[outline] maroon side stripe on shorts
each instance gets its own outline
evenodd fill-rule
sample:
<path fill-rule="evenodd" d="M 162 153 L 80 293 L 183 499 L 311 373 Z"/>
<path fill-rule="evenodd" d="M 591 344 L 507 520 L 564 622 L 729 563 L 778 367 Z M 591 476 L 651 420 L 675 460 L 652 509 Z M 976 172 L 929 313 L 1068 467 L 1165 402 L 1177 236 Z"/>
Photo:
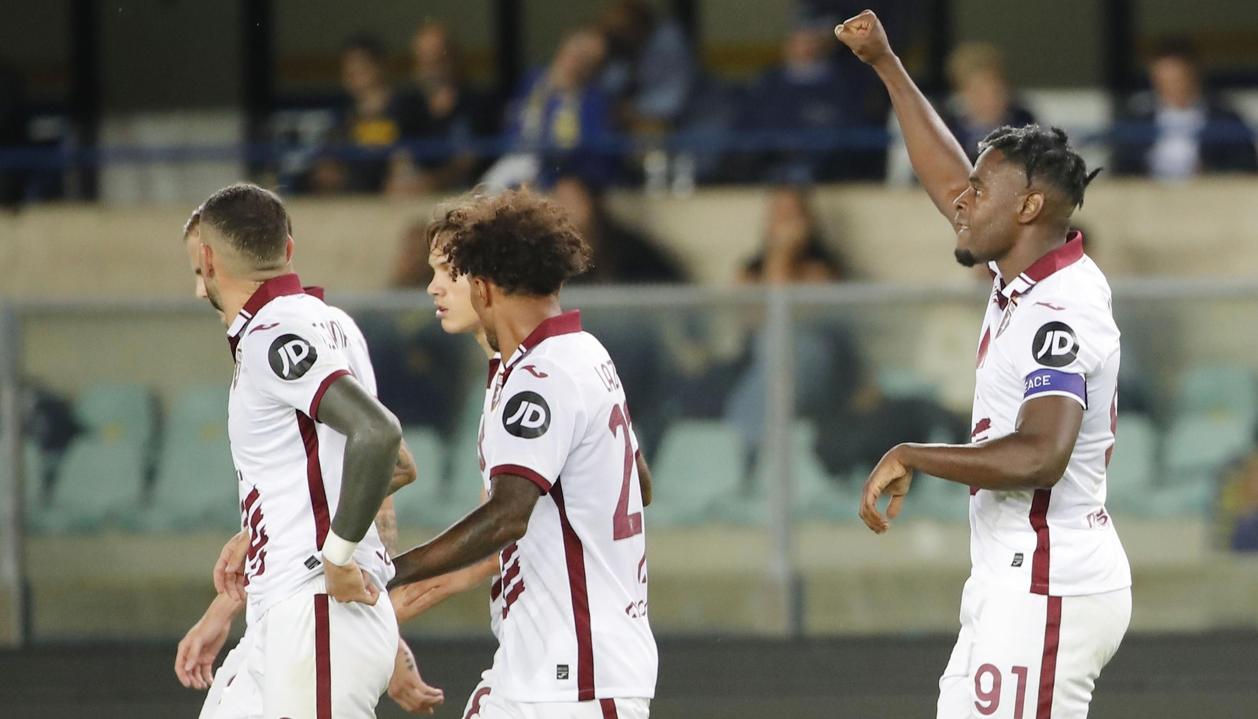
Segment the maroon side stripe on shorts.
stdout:
<path fill-rule="evenodd" d="M 571 526 L 567 515 L 560 481 L 556 480 L 550 492 L 558 511 L 564 543 L 577 643 L 577 669 L 578 701 L 588 701 L 595 699 L 594 658 L 587 584 L 582 543 Z"/>
<path fill-rule="evenodd" d="M 316 532 L 316 547 L 321 550 L 330 526 L 330 520 L 319 455 L 319 443 L 315 423 L 311 418 L 299 411 L 295 412 L 307 458 L 307 481 Z"/>
<path fill-rule="evenodd" d="M 1062 596 L 1048 596 L 1047 601 L 1046 622 L 1041 666 L 1036 719 L 1051 719 L 1057 657 L 1060 640 L 1060 631 L 1062 608 Z"/>
<path fill-rule="evenodd" d="M 618 715 L 614 699 L 607 698 L 599 700 L 603 719 L 618 719 Z"/>
<path fill-rule="evenodd" d="M 1047 515 L 1051 497 L 1051 490 L 1040 489 L 1035 491 L 1029 517 L 1030 523 L 1036 534 L 1036 547 L 1032 558 L 1030 591 L 1035 594 L 1049 595 L 1050 555 L 1050 539 Z"/>
<path fill-rule="evenodd" d="M 315 604 L 315 653 L 316 675 L 316 719 L 332 719 L 332 704 L 330 650 L 329 600 L 328 594 L 316 594 L 314 598 Z"/>

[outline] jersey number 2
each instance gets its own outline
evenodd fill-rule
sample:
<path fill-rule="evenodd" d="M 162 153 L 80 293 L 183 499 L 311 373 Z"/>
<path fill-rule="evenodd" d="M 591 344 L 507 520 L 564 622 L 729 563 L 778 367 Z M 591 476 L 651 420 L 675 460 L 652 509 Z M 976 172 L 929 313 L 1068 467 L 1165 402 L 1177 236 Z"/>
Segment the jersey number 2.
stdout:
<path fill-rule="evenodd" d="M 613 540 L 627 539 L 643 532 L 641 511 L 632 514 L 628 512 L 631 481 L 635 464 L 635 459 L 627 416 L 621 406 L 615 404 L 609 419 L 609 428 L 614 437 L 619 430 L 623 437 L 624 452 L 622 485 L 613 516 Z"/>

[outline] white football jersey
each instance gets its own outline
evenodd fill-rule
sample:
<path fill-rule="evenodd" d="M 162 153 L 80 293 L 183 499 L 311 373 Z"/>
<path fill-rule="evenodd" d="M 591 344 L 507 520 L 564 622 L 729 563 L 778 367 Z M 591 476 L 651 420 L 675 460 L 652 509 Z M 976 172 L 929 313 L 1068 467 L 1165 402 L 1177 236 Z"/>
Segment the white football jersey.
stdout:
<path fill-rule="evenodd" d="M 495 376 L 481 427 L 480 458 L 487 489 L 498 475 L 509 474 L 529 478 L 542 492 L 522 539 L 501 551 L 502 623 L 494 689 L 512 700 L 526 702 L 567 702 L 614 698 L 649 698 L 654 696 L 658 657 L 647 614 L 647 570 L 642 498 L 636 463 L 637 443 L 614 364 L 597 338 L 582 331 L 578 311 L 547 319 L 521 345 Z"/>
<path fill-rule="evenodd" d="M 1110 287 L 1101 271 L 1084 253 L 1082 234 L 1074 231 L 1063 246 L 1043 257 L 1012 281 L 1003 282 L 994 263 L 990 267 L 997 276 L 978 351 L 971 441 L 978 442 L 1013 434 L 1022 404 L 1043 396 L 1065 396 L 1077 401 L 1086 411 L 1064 477 L 1051 489 L 1003 491 L 971 490 L 970 512 L 972 573 L 978 579 L 1040 594 L 1062 596 L 1102 593 L 1131 586 L 1129 563 L 1106 507 L 1106 469 L 1113 448 L 1117 418 L 1117 382 L 1120 359 L 1120 334 L 1112 316 Z"/>
<path fill-rule="evenodd" d="M 229 437 L 239 485 L 243 526 L 249 531 L 250 544 L 245 567 L 250 619 L 259 617 L 268 607 L 298 591 L 313 576 L 322 573 L 321 549 L 338 505 L 346 437 L 317 421 L 319 402 L 333 381 L 350 373 L 374 396 L 376 389 L 374 373 L 362 333 L 346 313 L 323 303 L 320 290 L 304 290 L 297 276 L 291 273 L 264 282 L 246 304 L 229 329 L 229 343 L 236 361 L 229 402 Z M 383 588 L 392 577 L 394 570 L 373 523 L 353 557 Z"/>
<path fill-rule="evenodd" d="M 480 454 L 480 447 L 483 442 L 484 430 L 483 418 L 490 410 L 490 402 L 493 384 L 498 374 L 501 363 L 501 355 L 495 352 L 489 361 L 487 382 L 483 402 L 482 419 L 478 436 L 477 448 L 480 469 L 482 473 L 482 478 L 485 470 L 483 455 Z M 503 591 L 501 572 L 493 577 L 490 589 L 490 628 L 495 639 L 501 641 L 500 629 L 502 620 L 503 596 Z"/>

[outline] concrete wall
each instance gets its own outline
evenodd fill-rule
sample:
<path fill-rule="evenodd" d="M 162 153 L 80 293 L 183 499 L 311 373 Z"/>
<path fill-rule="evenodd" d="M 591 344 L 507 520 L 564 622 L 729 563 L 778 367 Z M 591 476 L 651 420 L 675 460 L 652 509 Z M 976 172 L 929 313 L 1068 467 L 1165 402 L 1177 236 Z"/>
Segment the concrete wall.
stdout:
<path fill-rule="evenodd" d="M 92 205 L 35 206 L 16 214 L 0 215 L 0 298 L 180 297 L 189 294 L 191 284 L 180 242 L 180 229 L 191 207 L 171 206 L 109 209 Z M 1258 182 L 1244 179 L 1220 179 L 1172 185 L 1102 179 L 1091 192 L 1076 221 L 1089 232 L 1090 253 L 1111 278 L 1166 276 L 1206 278 L 1258 278 Z M 855 186 L 820 189 L 815 204 L 830 240 L 865 279 L 964 286 L 975 278 L 954 266 L 951 231 L 920 190 Z M 431 215 L 432 202 L 393 202 L 369 198 L 334 200 L 296 199 L 291 204 L 297 242 L 297 266 L 303 277 L 345 293 L 383 289 L 404 228 Z M 763 223 L 763 190 L 754 187 L 705 190 L 690 198 L 650 200 L 635 192 L 612 197 L 613 212 L 648 231 L 685 261 L 696 280 L 709 285 L 730 285 L 741 263 L 755 251 Z"/>

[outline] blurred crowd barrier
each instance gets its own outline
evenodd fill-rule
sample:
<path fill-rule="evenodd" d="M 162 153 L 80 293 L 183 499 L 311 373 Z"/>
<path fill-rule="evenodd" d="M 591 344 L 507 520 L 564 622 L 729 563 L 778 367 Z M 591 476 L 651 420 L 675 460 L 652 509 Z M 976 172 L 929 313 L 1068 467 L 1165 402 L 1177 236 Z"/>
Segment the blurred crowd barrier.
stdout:
<path fill-rule="evenodd" d="M 652 625 L 663 634 L 800 635 L 951 632 L 968 566 L 966 488 L 925 477 L 915 482 L 904 517 L 886 537 L 870 534 L 855 516 L 859 487 L 879 455 L 898 441 L 965 441 L 984 289 L 920 282 L 783 288 L 619 287 L 571 289 L 564 297 L 615 358 L 655 480 L 655 501 L 647 511 Z M 5 457 L 0 483 L 0 638 L 36 641 L 179 636 L 211 600 L 210 570 L 223 541 L 238 527 L 236 484 L 225 433 L 226 393 L 232 367 L 221 327 L 208 306 L 186 299 L 22 301 L 0 305 L 0 419 Z M 1109 508 L 1132 559 L 1136 585 L 1133 627 L 1146 632 L 1257 625 L 1258 562 L 1240 550 L 1254 549 L 1258 496 L 1254 435 L 1258 420 L 1258 362 L 1251 348 L 1258 286 L 1210 279 L 1115 282 L 1115 315 L 1124 334 L 1118 438 L 1110 471 Z M 429 537 L 474 507 L 481 489 L 474 446 L 486 361 L 470 338 L 442 334 L 422 293 L 333 293 L 328 300 L 351 312 L 371 344 L 382 400 L 400 417 L 420 468 L 419 480 L 395 497 L 404 547 Z M 407 629 L 421 635 L 486 635 L 488 588 L 449 601 Z M 150 275 L 179 274 L 177 234 L 148 241 L 171 259 L 147 262 Z M 296 208 L 299 229 L 322 230 L 313 205 Z M 306 278 L 339 280 L 342 274 L 315 271 Z"/>

